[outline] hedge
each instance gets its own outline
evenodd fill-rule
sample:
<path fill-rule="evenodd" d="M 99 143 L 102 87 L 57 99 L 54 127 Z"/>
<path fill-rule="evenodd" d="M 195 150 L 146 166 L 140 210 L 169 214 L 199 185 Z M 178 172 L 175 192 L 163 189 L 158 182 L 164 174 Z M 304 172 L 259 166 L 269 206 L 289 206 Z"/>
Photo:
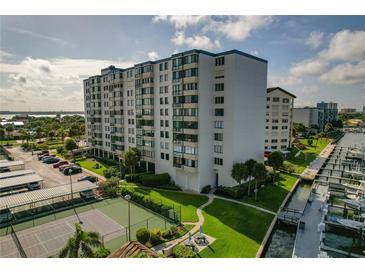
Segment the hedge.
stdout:
<path fill-rule="evenodd" d="M 209 185 L 207 185 L 203 187 L 201 191 L 201 193 L 208 194 L 211 190 L 211 186 Z"/>
<path fill-rule="evenodd" d="M 141 174 L 139 175 L 140 183 L 145 186 L 152 187 L 160 186 L 169 184 L 171 182 L 171 178 L 169 174 L 167 173 L 164 173 L 160 174 Z"/>
<path fill-rule="evenodd" d="M 174 246 L 173 253 L 176 258 L 194 258 L 196 257 L 196 253 L 192 251 L 192 249 L 183 245 L 180 244 L 175 247 Z"/>
<path fill-rule="evenodd" d="M 151 237 L 150 231 L 145 227 L 141 227 L 143 228 L 138 229 L 136 233 L 136 237 L 139 242 L 143 244 L 146 244 L 150 239 L 150 235 Z"/>

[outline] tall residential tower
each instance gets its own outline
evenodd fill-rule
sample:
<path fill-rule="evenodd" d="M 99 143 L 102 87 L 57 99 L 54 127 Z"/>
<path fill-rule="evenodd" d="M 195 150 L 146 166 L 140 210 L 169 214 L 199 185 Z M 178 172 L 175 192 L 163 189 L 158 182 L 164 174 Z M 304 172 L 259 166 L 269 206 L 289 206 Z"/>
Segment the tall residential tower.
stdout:
<path fill-rule="evenodd" d="M 98 157 L 116 157 L 131 147 L 138 147 L 142 154 L 142 159 L 147 168 L 158 173 L 168 172 L 177 185 L 185 189 L 196 191 L 207 185 L 215 186 L 220 185 L 231 186 L 236 184 L 229 174 L 233 163 L 253 158 L 262 162 L 264 153 L 264 136 L 267 72 L 267 61 L 236 50 L 229 51 L 215 54 L 200 50 L 189 50 L 161 60 L 144 62 L 125 69 L 116 68 L 112 66 L 101 70 L 101 75 L 92 76 L 84 81 L 84 92 L 86 120 L 87 142 L 93 154 Z"/>

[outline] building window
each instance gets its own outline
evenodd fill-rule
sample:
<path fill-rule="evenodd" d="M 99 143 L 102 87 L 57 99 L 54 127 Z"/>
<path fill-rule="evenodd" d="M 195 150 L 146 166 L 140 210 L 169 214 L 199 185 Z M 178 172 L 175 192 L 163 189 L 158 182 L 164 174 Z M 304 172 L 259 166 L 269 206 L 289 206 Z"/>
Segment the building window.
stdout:
<path fill-rule="evenodd" d="M 273 97 L 273 102 L 280 102 L 280 98 L 278 97 Z"/>
<path fill-rule="evenodd" d="M 223 129 L 224 127 L 224 121 L 214 121 L 214 127 L 216 128 Z"/>
<path fill-rule="evenodd" d="M 167 152 L 165 155 L 165 160 L 169 160 L 169 154 Z"/>
<path fill-rule="evenodd" d="M 291 100 L 287 98 L 283 98 L 282 102 L 283 100 L 283 103 L 289 103 L 290 101 Z"/>
<path fill-rule="evenodd" d="M 221 165 L 222 167 L 223 163 L 223 159 L 219 158 L 214 158 L 214 164 L 217 165 Z"/>
<path fill-rule="evenodd" d="M 161 153 L 161 159 L 164 159 L 165 157 L 164 158 L 165 154 L 163 153 Z"/>
<path fill-rule="evenodd" d="M 220 108 L 221 109 L 215 109 L 215 116 L 224 116 L 224 109 Z"/>
<path fill-rule="evenodd" d="M 215 153 L 219 153 L 222 154 L 223 152 L 223 146 L 221 145 L 214 145 L 214 151 Z"/>
<path fill-rule="evenodd" d="M 214 140 L 217 141 L 223 141 L 223 133 L 214 133 Z"/>
<path fill-rule="evenodd" d="M 223 96 L 221 97 L 215 97 L 215 104 L 223 104 L 224 102 L 224 97 Z"/>
<path fill-rule="evenodd" d="M 215 91 L 224 91 L 224 83 L 216 83 L 215 86 Z"/>
<path fill-rule="evenodd" d="M 277 143 L 277 139 L 272 139 L 271 142 L 273 143 Z"/>
<path fill-rule="evenodd" d="M 287 139 L 281 139 L 281 142 L 287 142 Z"/>
<path fill-rule="evenodd" d="M 278 126 L 272 126 L 272 130 L 277 130 L 278 128 Z"/>
<path fill-rule="evenodd" d="M 225 57 L 223 56 L 224 57 L 219 57 L 215 59 L 215 66 L 220 66 L 225 64 Z"/>

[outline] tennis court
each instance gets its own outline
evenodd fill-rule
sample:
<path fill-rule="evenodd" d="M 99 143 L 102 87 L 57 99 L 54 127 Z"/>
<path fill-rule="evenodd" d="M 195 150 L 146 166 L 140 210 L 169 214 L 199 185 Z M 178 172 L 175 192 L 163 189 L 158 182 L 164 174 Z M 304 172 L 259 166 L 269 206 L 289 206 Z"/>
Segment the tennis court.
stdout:
<path fill-rule="evenodd" d="M 101 235 L 101 239 L 105 246 L 113 252 L 128 240 L 128 202 L 123 199 L 119 198 L 117 199 L 110 199 L 90 204 L 73 209 L 63 211 L 50 215 L 14 225 L 14 230 L 17 236 L 11 234 L 9 228 L 2 228 L 0 231 L 0 248 L 0 257 L 20 257 L 22 248 L 27 256 L 35 258 L 42 257 L 57 256 L 58 252 L 66 243 L 75 230 L 74 224 L 81 220 L 84 230 L 97 232 Z M 162 229 L 169 228 L 172 224 L 161 217 L 141 207 L 132 203 L 130 204 L 131 228 L 131 238 L 135 240 L 135 233 L 141 227 L 147 227 L 151 229 L 158 227 Z M 19 243 L 17 245 L 17 238 Z M 75 211 L 78 213 L 76 216 Z"/>

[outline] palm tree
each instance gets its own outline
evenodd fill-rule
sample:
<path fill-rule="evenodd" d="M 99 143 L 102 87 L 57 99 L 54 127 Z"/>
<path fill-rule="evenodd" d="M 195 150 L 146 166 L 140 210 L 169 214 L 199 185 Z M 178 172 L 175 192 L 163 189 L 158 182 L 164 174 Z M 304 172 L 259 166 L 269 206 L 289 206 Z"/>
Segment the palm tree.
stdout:
<path fill-rule="evenodd" d="M 65 131 L 64 127 L 59 127 L 61 128 L 58 128 L 56 132 L 56 136 L 61 138 L 62 142 L 63 142 L 66 135 L 66 129 Z"/>
<path fill-rule="evenodd" d="M 124 164 L 126 168 L 129 168 L 131 173 L 133 179 L 133 175 L 135 172 L 135 166 L 139 163 L 140 159 L 140 152 L 137 148 L 131 147 L 129 147 L 128 151 L 125 152 L 124 157 Z"/>
<path fill-rule="evenodd" d="M 80 224 L 76 223 L 75 226 L 76 229 L 74 235 L 70 237 L 67 243 L 61 250 L 59 253 L 59 257 L 62 258 L 68 257 L 69 258 L 80 258 L 78 257 L 87 258 L 91 258 L 95 257 L 95 253 L 93 248 L 100 248 L 102 245 L 99 233 L 95 232 L 89 232 L 83 230 Z"/>
<path fill-rule="evenodd" d="M 7 134 L 7 138 L 9 141 L 10 137 L 10 134 L 14 131 L 14 127 L 13 124 L 8 124 L 7 126 L 6 124 L 5 130 Z"/>
<path fill-rule="evenodd" d="M 244 174 L 245 171 L 243 170 L 247 167 L 242 163 L 235 163 L 232 167 L 231 172 L 231 176 L 240 186 L 242 181 L 243 180 Z"/>
<path fill-rule="evenodd" d="M 5 134 L 5 130 L 2 128 L 0 128 L 0 140 L 3 141 L 4 139 Z"/>
<path fill-rule="evenodd" d="M 251 186 L 251 182 L 250 180 L 252 176 L 253 178 L 253 171 L 256 164 L 257 163 L 256 160 L 252 159 L 248 159 L 244 164 L 246 166 L 244 174 L 245 176 L 244 181 L 248 180 L 248 197 L 250 194 Z"/>
<path fill-rule="evenodd" d="M 266 178 L 267 174 L 266 174 L 267 172 L 264 164 L 262 163 L 256 163 L 253 169 L 253 176 L 255 179 L 255 191 L 254 189 L 255 197 L 255 201 L 257 200 L 258 184 L 259 183 L 263 182 Z"/>

